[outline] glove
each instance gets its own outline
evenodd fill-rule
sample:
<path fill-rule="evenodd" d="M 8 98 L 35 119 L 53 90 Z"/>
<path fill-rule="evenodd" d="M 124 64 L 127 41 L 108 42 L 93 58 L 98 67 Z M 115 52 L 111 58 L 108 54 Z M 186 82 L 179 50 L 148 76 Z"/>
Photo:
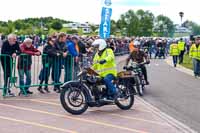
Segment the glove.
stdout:
<path fill-rule="evenodd" d="M 106 62 L 105 58 L 104 60 L 102 60 L 98 63 L 101 64 L 105 64 Z"/>

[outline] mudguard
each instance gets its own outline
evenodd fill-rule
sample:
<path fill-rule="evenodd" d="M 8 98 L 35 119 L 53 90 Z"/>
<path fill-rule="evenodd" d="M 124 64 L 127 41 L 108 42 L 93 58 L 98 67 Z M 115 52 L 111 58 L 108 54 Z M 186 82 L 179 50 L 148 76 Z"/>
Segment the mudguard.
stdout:
<path fill-rule="evenodd" d="M 72 84 L 75 85 L 80 85 L 80 87 L 82 90 L 86 98 L 86 102 L 89 103 L 93 101 L 92 99 L 92 95 L 90 90 L 88 86 L 84 83 L 81 84 L 79 81 L 70 81 L 65 83 L 64 83 L 62 87 L 60 88 L 65 89 L 70 89 L 70 87 Z"/>

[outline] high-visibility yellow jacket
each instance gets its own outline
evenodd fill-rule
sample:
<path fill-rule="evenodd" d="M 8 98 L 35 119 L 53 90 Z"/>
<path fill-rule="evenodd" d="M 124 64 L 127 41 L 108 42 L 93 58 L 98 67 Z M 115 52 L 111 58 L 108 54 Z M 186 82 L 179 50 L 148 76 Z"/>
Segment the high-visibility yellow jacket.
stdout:
<path fill-rule="evenodd" d="M 170 55 L 172 56 L 176 56 L 180 54 L 179 47 L 178 49 L 178 44 L 171 44 L 170 47 Z"/>
<path fill-rule="evenodd" d="M 184 51 L 185 49 L 185 42 L 181 41 L 178 42 L 178 47 L 180 51 Z"/>
<path fill-rule="evenodd" d="M 197 44 L 193 44 L 190 49 L 189 56 L 196 59 L 200 60 L 200 46 L 199 44 L 198 49 L 196 45 Z"/>
<path fill-rule="evenodd" d="M 95 70 L 99 73 L 100 77 L 105 77 L 109 74 L 114 74 L 112 75 L 116 77 L 117 75 L 117 70 L 115 61 L 115 57 L 113 52 L 112 49 L 108 48 L 107 48 L 100 57 L 97 52 L 93 60 L 94 63 L 93 68 Z M 98 61 L 99 63 L 102 59 L 103 61 L 105 58 L 106 62 L 105 64 L 99 64 Z"/>

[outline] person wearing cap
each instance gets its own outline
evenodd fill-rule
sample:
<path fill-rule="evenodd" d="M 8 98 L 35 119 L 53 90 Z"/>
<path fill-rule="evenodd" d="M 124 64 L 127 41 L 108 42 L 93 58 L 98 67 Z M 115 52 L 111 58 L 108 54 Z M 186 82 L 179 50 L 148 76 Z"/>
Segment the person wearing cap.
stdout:
<path fill-rule="evenodd" d="M 93 62 L 94 63 L 92 67 L 95 70 L 99 73 L 100 77 L 102 77 L 105 84 L 108 89 L 108 99 L 111 100 L 115 100 L 118 96 L 118 94 L 116 88 L 112 82 L 117 76 L 117 70 L 116 66 L 115 57 L 112 49 L 108 48 L 107 49 L 107 45 L 104 39 L 98 39 L 94 41 L 92 45 L 94 46 L 98 46 L 98 50 L 94 57 Z"/>
<path fill-rule="evenodd" d="M 8 96 L 14 96 L 14 95 L 8 87 L 9 79 L 10 77 L 11 79 L 12 73 L 12 58 L 17 58 L 15 57 L 21 53 L 21 52 L 18 42 L 16 40 L 16 35 L 12 34 L 8 35 L 8 40 L 4 41 L 2 46 L 1 53 L 2 54 L 8 55 L 5 57 L 1 56 L 1 62 L 4 74 L 4 88 L 6 88 L 2 90 L 5 92 L 3 93 L 7 95 L 8 92 Z M 2 82 L 1 80 L 0 82 Z"/>
<path fill-rule="evenodd" d="M 173 40 L 173 42 L 170 46 L 170 50 L 169 51 L 171 52 L 169 52 L 173 59 L 174 68 L 175 67 L 176 67 L 178 60 L 179 53 L 180 53 L 178 45 L 175 40 L 174 42 Z"/>
<path fill-rule="evenodd" d="M 182 64 L 183 63 L 185 50 L 186 44 L 181 37 L 180 40 L 178 43 L 178 47 L 180 51 L 179 58 L 179 64 Z"/>
<path fill-rule="evenodd" d="M 134 44 L 135 49 L 134 47 L 134 49 L 130 54 L 126 60 L 125 68 L 127 68 L 128 65 L 130 60 L 132 60 L 134 62 L 139 63 L 137 64 L 144 63 L 144 61 L 146 61 L 148 65 L 150 62 L 150 61 L 147 54 L 143 51 L 140 49 L 140 43 L 139 41 L 135 41 Z M 146 80 L 146 85 L 149 85 L 148 79 L 147 72 L 145 65 L 140 65 L 140 67 L 144 76 L 145 82 Z"/>
<path fill-rule="evenodd" d="M 190 49 L 189 55 L 193 60 L 193 64 L 194 76 L 197 77 L 195 78 L 200 77 L 200 37 L 197 37 L 195 41 L 195 44 L 192 45 Z"/>
<path fill-rule="evenodd" d="M 19 77 L 19 82 L 21 93 L 20 91 L 19 95 L 21 94 L 25 95 L 26 93 L 29 94 L 33 94 L 33 92 L 29 91 L 29 87 L 31 84 L 31 70 L 32 60 L 32 56 L 40 56 L 41 54 L 41 52 L 35 48 L 34 47 L 32 43 L 32 39 L 28 38 L 27 37 L 21 45 L 20 44 L 21 53 L 23 53 L 23 54 L 19 56 L 18 62 L 18 66 L 16 67 L 18 67 Z M 26 82 L 24 79 L 24 74 L 26 77 Z M 27 92 L 24 92 L 25 91 Z"/>

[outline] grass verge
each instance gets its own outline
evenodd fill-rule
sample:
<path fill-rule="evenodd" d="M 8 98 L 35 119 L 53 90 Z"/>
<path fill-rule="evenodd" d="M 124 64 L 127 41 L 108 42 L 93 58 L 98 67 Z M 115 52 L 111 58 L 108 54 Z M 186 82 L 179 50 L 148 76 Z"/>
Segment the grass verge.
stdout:
<path fill-rule="evenodd" d="M 184 60 L 182 65 L 181 63 L 182 66 L 187 68 L 193 70 L 193 68 L 192 57 L 191 59 L 187 53 L 185 56 L 184 54 Z"/>

